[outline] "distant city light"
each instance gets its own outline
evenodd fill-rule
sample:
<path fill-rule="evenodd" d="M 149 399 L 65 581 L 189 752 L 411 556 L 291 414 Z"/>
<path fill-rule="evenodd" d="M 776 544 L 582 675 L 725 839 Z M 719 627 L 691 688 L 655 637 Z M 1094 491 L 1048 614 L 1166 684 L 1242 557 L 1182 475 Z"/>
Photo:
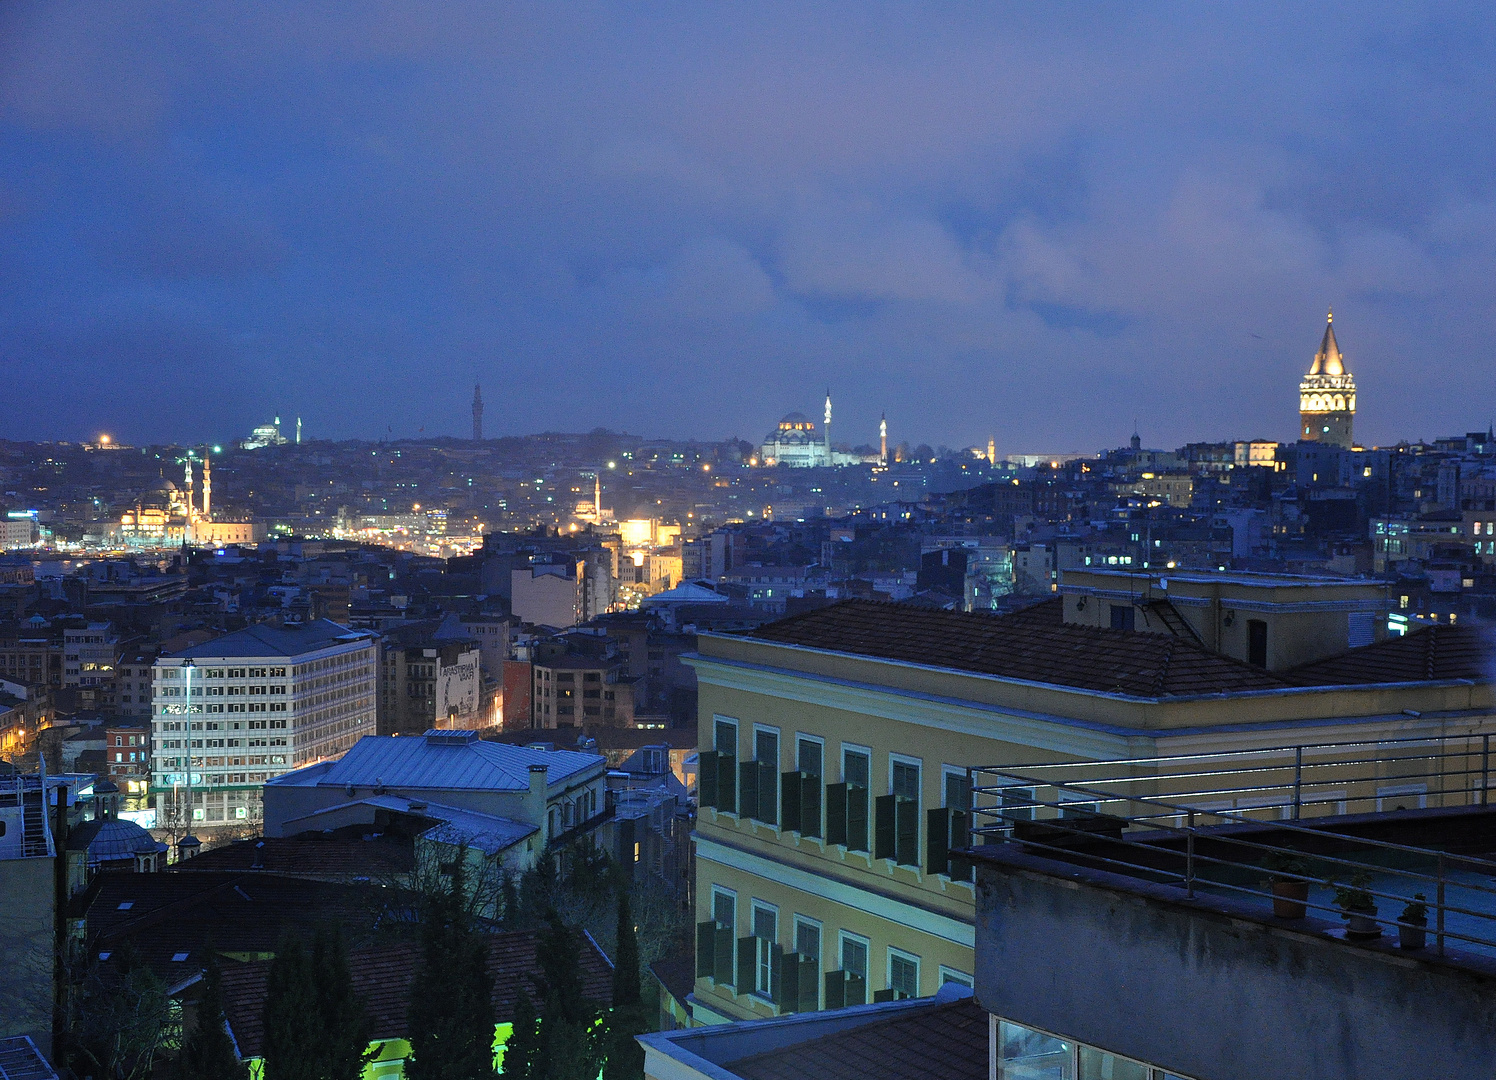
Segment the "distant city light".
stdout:
<path fill-rule="evenodd" d="M 101 434 L 99 437 L 99 443 L 102 445 L 108 445 L 111 441 L 111 437 L 107 434 Z"/>

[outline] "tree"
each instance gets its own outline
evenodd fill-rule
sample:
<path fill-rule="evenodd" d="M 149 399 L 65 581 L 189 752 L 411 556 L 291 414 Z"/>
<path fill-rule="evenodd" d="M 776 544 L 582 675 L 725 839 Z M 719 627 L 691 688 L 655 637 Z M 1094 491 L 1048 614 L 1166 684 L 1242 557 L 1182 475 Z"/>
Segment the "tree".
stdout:
<path fill-rule="evenodd" d="M 263 1036 L 264 1080 L 320 1080 L 319 1069 L 325 1036 L 317 995 L 317 982 L 312 959 L 299 937 L 288 935 L 282 942 L 271 965 L 262 1016 Z"/>
<path fill-rule="evenodd" d="M 643 1080 L 644 1050 L 635 1037 L 648 1029 L 641 992 L 638 945 L 627 891 L 620 890 L 618 900 L 617 944 L 612 991 L 612 1009 L 608 1021 L 606 1059 L 603 1070 L 604 1080 Z"/>
<path fill-rule="evenodd" d="M 77 1073 L 127 1080 L 150 1076 L 155 1056 L 166 1041 L 171 1031 L 171 1006 L 165 983 L 146 965 L 138 961 L 127 942 L 115 950 L 114 964 L 106 969 L 94 962 L 84 973 L 77 988 L 77 1012 L 69 1041 Z"/>
<path fill-rule="evenodd" d="M 346 950 L 341 933 L 335 925 L 318 931 L 313 946 L 312 971 L 322 1028 L 319 1073 L 321 1080 L 359 1080 L 365 1066 L 378 1053 L 370 1048 L 371 1027 L 362 1002 L 354 995 Z"/>
<path fill-rule="evenodd" d="M 518 989 L 512 1024 L 512 1033 L 504 1048 L 502 1075 L 508 1080 L 529 1080 L 539 1049 L 538 1019 L 532 999 L 522 984 Z"/>
<path fill-rule="evenodd" d="M 412 984 L 407 1028 L 411 1051 L 403 1072 L 407 1080 L 465 1080 L 494 1075 L 492 1048 L 495 1024 L 492 1000 L 492 980 L 487 968 L 487 949 L 483 937 L 474 930 L 464 903 L 464 851 L 452 862 L 449 886 L 433 898 L 422 928 L 423 958 Z"/>
<path fill-rule="evenodd" d="M 176 1074 L 184 1080 L 245 1080 L 249 1070 L 239 1058 L 226 1025 L 221 984 L 221 973 L 215 955 L 210 955 L 203 982 L 203 991 L 198 1001 L 196 1024 L 184 1041 L 176 1065 Z"/>
<path fill-rule="evenodd" d="M 540 1047 L 528 1080 L 593 1080 L 597 1076 L 601 1057 L 594 1032 L 596 1012 L 584 996 L 578 933 L 566 926 L 556 911 L 548 914 L 547 926 L 538 943 L 537 955 L 542 968 L 545 993 L 539 1028 Z"/>

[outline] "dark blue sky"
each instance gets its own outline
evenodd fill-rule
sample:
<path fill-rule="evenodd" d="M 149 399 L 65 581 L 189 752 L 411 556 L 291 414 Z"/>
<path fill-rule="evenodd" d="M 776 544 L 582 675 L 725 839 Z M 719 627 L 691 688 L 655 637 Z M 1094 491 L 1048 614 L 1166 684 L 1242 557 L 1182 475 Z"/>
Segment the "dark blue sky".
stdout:
<path fill-rule="evenodd" d="M 302 415 L 310 436 L 466 433 L 472 382 L 483 382 L 489 434 L 610 427 L 655 434 L 760 438 L 786 410 L 814 411 L 829 384 L 839 439 L 871 442 L 884 409 L 895 437 L 1021 451 L 1091 450 L 1126 440 L 1136 416 L 1147 444 L 1294 434 L 1297 382 L 1318 343 L 1327 304 L 1361 391 L 1358 436 L 1383 442 L 1485 427 L 1493 417 L 1491 340 L 1496 289 L 1496 17 L 1486 5 L 998 4 L 631 4 L 135 2 L 5 0 L 0 6 L 0 437 L 78 439 L 106 429 L 127 440 L 228 440 L 273 414 Z"/>

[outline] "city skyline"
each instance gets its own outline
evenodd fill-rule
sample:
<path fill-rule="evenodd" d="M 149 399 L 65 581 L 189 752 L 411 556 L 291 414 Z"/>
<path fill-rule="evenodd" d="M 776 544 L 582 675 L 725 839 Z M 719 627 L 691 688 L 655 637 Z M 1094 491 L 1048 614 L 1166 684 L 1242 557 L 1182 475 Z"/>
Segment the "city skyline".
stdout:
<path fill-rule="evenodd" d="M 882 412 L 912 441 L 1061 452 L 1121 442 L 1137 419 L 1150 445 L 1217 437 L 1290 438 L 1294 397 L 1330 305 L 1362 389 L 1357 434 L 1369 445 L 1488 426 L 1491 405 L 1435 386 L 1483 383 L 1496 213 L 1488 157 L 1490 38 L 1451 8 L 1215 13 L 1162 5 L 1077 12 L 762 9 L 750 14 L 565 13 L 457 5 L 429 11 L 161 7 L 125 18 L 96 8 L 10 3 L 0 20 L 0 375 L 30 407 L 7 418 L 13 438 L 208 441 L 246 430 L 280 410 L 327 438 L 466 433 L 472 382 L 485 385 L 489 434 L 624 427 L 678 437 L 756 439 L 787 410 L 811 411 L 827 382 L 838 399 L 838 428 L 873 443 Z"/>

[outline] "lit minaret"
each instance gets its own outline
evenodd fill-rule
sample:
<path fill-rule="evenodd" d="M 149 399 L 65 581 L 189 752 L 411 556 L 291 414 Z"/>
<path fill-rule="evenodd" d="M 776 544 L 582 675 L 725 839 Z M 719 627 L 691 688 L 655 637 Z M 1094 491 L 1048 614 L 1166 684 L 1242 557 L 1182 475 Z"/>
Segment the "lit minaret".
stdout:
<path fill-rule="evenodd" d="M 603 516 L 601 499 L 600 470 L 596 470 L 594 476 L 595 483 L 594 490 L 594 523 L 600 525 L 603 520 Z"/>
<path fill-rule="evenodd" d="M 482 441 L 483 436 L 482 431 L 483 403 L 481 397 L 481 386 L 475 383 L 475 387 L 472 405 L 473 435 L 473 441 Z"/>
<path fill-rule="evenodd" d="M 995 466 L 995 439 L 989 438 L 987 450 L 987 458 L 990 465 Z"/>
<path fill-rule="evenodd" d="M 202 518 L 210 519 L 211 481 L 211 450 L 205 456 L 203 464 Z"/>
<path fill-rule="evenodd" d="M 296 432 L 295 441 L 296 445 L 300 445 L 302 440 L 302 419 L 298 416 L 296 420 Z"/>
<path fill-rule="evenodd" d="M 825 401 L 824 416 L 824 429 L 823 433 L 825 449 L 826 465 L 830 466 L 833 463 L 830 432 L 832 409 L 830 393 L 828 387 Z"/>
<path fill-rule="evenodd" d="M 881 417 L 879 426 L 880 434 L 880 462 L 885 468 L 888 464 L 887 425 L 886 412 Z"/>
<path fill-rule="evenodd" d="M 185 473 L 185 492 L 186 514 L 188 521 L 192 521 L 195 515 L 194 506 L 192 461 L 190 454 L 184 461 Z"/>

